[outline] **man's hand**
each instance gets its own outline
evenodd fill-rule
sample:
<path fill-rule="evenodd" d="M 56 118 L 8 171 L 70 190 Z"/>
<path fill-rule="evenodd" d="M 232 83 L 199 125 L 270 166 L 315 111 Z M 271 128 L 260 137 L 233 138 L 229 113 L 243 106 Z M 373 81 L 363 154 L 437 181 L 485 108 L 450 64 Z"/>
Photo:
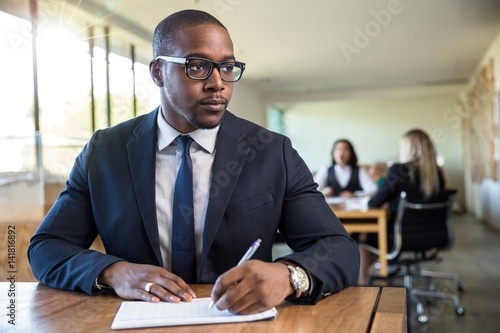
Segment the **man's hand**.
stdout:
<path fill-rule="evenodd" d="M 113 288 L 118 296 L 127 299 L 134 299 L 152 302 L 156 302 L 163 301 L 176 303 L 182 301 L 190 302 L 196 296 L 194 292 L 181 278 L 162 268 L 157 266 L 130 263 L 125 261 L 120 261 L 114 263 L 103 270 L 99 276 L 98 282 Z M 151 287 L 149 292 L 145 291 L 145 286 L 149 283 L 154 283 Z"/>
<path fill-rule="evenodd" d="M 268 263 L 258 260 L 250 260 L 242 264 L 233 268 L 220 276 L 217 280 L 212 291 L 212 299 L 219 310 L 229 309 L 230 312 L 241 314 L 249 314 L 261 312 L 269 309 L 280 304 L 285 298 L 293 294 L 294 290 L 291 286 L 289 276 L 289 271 L 285 264 L 277 263 Z"/>

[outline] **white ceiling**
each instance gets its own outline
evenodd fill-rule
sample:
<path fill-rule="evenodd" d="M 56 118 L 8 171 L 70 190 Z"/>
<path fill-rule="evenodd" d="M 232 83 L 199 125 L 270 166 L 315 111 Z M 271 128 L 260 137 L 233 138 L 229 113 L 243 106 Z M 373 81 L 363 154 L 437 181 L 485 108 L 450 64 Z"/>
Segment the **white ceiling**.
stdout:
<path fill-rule="evenodd" d="M 232 37 L 237 59 L 248 64 L 243 80 L 263 92 L 278 94 L 303 94 L 319 92 L 345 92 L 372 89 L 382 89 L 463 85 L 471 76 L 492 42 L 500 31 L 500 0 L 494 0 L 327 0 L 148 0 L 83 0 L 80 4 L 80 10 L 91 11 L 95 16 L 104 17 L 101 21 L 133 32 L 149 42 L 156 24 L 171 13 L 182 9 L 193 8 L 208 11 L 226 25 Z M 359 31 L 363 31 L 367 38 L 363 39 Z"/>

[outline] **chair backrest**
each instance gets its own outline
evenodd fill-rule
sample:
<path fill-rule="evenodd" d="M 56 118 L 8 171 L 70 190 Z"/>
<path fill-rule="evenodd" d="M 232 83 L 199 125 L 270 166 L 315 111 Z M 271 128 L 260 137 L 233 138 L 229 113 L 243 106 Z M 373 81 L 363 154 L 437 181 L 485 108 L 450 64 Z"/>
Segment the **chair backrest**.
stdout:
<path fill-rule="evenodd" d="M 387 257 L 390 260 L 395 258 L 403 251 L 421 252 L 433 249 L 448 249 L 453 245 L 454 237 L 451 218 L 453 201 L 457 190 L 443 190 L 436 196 L 429 200 L 423 200 L 422 197 L 410 197 L 404 192 L 402 192 L 395 221 L 394 230 L 394 245 Z"/>

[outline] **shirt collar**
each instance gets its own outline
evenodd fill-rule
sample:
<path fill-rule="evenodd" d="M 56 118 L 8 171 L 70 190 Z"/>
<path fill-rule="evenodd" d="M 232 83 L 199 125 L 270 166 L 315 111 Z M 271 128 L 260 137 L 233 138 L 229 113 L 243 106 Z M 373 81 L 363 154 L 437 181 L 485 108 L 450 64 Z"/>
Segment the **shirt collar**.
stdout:
<path fill-rule="evenodd" d="M 158 147 L 159 151 L 170 145 L 179 135 L 183 134 L 174 129 L 171 125 L 166 122 L 162 115 L 162 111 L 160 106 L 157 119 L 158 127 Z M 215 149 L 215 145 L 218 131 L 220 127 L 220 123 L 218 126 L 212 129 L 198 129 L 192 132 L 188 133 L 191 138 L 200 146 L 208 152 L 213 153 Z"/>
<path fill-rule="evenodd" d="M 336 164 L 335 165 L 335 170 L 339 172 L 348 172 L 352 171 L 352 167 L 350 165 L 346 165 L 343 169 L 340 165 Z"/>

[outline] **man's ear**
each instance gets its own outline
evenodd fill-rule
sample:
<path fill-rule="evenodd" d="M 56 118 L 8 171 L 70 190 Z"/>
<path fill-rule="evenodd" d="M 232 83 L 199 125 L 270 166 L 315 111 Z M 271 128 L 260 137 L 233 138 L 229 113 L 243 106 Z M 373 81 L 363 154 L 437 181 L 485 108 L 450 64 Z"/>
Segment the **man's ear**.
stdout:
<path fill-rule="evenodd" d="M 161 70 L 161 67 L 158 60 L 151 60 L 149 64 L 149 66 L 150 74 L 152 78 L 154 83 L 159 87 L 163 87 L 164 83 L 163 82 Z"/>

